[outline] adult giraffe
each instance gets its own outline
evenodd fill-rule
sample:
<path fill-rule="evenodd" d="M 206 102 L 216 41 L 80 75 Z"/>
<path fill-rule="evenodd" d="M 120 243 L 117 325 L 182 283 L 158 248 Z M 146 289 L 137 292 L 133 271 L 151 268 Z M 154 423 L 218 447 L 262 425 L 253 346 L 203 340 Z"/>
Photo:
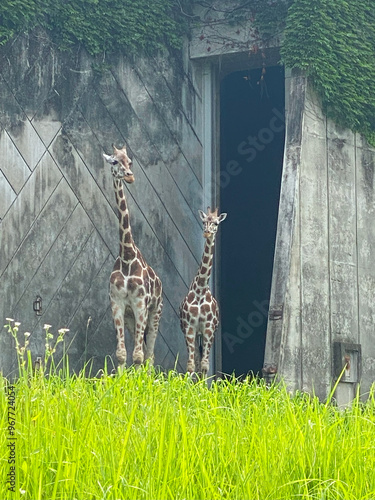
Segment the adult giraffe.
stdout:
<path fill-rule="evenodd" d="M 134 335 L 133 363 L 138 366 L 149 358 L 151 366 L 154 361 L 154 349 L 163 303 L 161 281 L 154 271 L 146 262 L 140 251 L 135 244 L 132 235 L 129 217 L 129 212 L 124 192 L 123 181 L 129 184 L 134 183 L 134 175 L 131 169 L 132 162 L 127 153 L 126 146 L 119 150 L 113 145 L 113 155 L 102 154 L 104 158 L 112 167 L 113 182 L 119 217 L 119 234 L 120 240 L 119 255 L 116 260 L 110 278 L 110 298 L 112 313 L 117 335 L 117 343 L 116 356 L 121 368 L 125 366 L 127 355 L 125 343 L 125 327 Z"/>

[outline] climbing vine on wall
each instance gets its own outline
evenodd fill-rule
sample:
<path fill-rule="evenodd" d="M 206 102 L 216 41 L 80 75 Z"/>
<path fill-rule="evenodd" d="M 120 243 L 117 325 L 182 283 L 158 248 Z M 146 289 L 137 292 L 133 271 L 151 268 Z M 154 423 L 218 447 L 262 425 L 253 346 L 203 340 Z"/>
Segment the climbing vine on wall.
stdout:
<path fill-rule="evenodd" d="M 375 145 L 375 0 L 295 0 L 289 9 L 286 21 L 285 38 L 281 51 L 284 64 L 291 68 L 300 68 L 310 76 L 314 86 L 321 98 L 326 113 L 341 125 L 363 134 L 371 144 Z"/>
<path fill-rule="evenodd" d="M 375 146 L 375 0 L 237 0 L 224 3 L 216 0 L 195 0 L 205 11 L 205 18 L 202 23 L 210 24 L 210 14 L 220 12 L 227 22 L 240 25 L 249 20 L 253 23 L 255 30 L 250 34 L 257 35 L 256 48 L 266 45 L 271 36 L 282 33 L 281 61 L 286 67 L 302 69 L 309 76 L 320 97 L 326 114 L 339 124 L 364 135 L 370 143 Z M 223 47 L 237 44 L 236 40 L 222 40 Z M 243 50 L 247 47 L 242 40 L 238 48 Z"/>
<path fill-rule="evenodd" d="M 268 38 L 276 33 L 283 33 L 281 52 L 282 61 L 287 67 L 303 69 L 309 77 L 322 100 L 323 106 L 328 115 L 344 126 L 361 133 L 375 146 L 375 0 L 229 0 L 223 3 L 213 0 L 0 0 L 0 46 L 6 43 L 16 34 L 39 25 L 44 26 L 60 49 L 68 49 L 80 42 L 92 55 L 120 50 L 137 53 L 141 50 L 149 51 L 165 47 L 177 48 L 181 46 L 182 35 L 187 33 L 188 22 L 210 22 L 210 12 L 221 9 L 223 17 L 230 23 L 252 22 L 261 42 L 265 43 Z M 197 19 L 191 9 L 193 4 L 199 4 L 207 14 L 205 20 Z"/>
<path fill-rule="evenodd" d="M 41 24 L 50 33 L 51 37 L 61 49 L 66 49 L 80 42 L 93 55 L 105 52 L 114 52 L 118 50 L 124 50 L 128 52 L 138 52 L 142 50 L 153 50 L 168 46 L 174 48 L 180 47 L 182 34 L 186 32 L 187 24 L 187 18 L 181 15 L 181 7 L 190 0 L 66 0 L 60 1 L 52 0 L 0 0 L 0 45 L 4 44 L 16 34 Z"/>

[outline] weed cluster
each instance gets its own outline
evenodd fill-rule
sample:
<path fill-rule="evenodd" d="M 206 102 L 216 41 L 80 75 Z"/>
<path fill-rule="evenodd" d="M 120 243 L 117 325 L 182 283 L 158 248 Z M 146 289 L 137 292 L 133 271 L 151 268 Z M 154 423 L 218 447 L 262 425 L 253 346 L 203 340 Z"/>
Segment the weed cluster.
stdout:
<path fill-rule="evenodd" d="M 19 329 L 21 323 L 11 318 L 6 318 L 7 324 L 3 326 L 14 339 L 17 356 L 18 368 L 19 376 L 24 376 L 28 374 L 32 374 L 36 368 L 40 373 L 57 374 L 61 364 L 63 367 L 64 374 L 69 370 L 68 357 L 64 356 L 56 365 L 53 355 L 55 354 L 57 346 L 64 341 L 64 336 L 70 330 L 67 328 L 63 328 L 59 329 L 56 339 L 54 339 L 54 335 L 50 332 L 51 325 L 45 324 L 43 328 L 45 331 L 45 352 L 43 361 L 39 356 L 33 366 L 32 363 L 31 354 L 28 348 L 30 341 L 31 332 L 25 332 L 24 335 L 23 346 L 19 340 Z"/>

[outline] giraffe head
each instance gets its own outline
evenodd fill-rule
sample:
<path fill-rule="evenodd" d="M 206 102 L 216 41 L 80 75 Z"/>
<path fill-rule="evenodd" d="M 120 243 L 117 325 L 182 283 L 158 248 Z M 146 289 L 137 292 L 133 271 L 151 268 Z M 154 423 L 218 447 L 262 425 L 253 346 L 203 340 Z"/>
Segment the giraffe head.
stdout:
<path fill-rule="evenodd" d="M 203 235 L 206 238 L 210 238 L 215 236 L 218 228 L 218 225 L 227 217 L 227 213 L 223 213 L 218 216 L 218 210 L 217 208 L 213 211 L 208 207 L 206 215 L 202 210 L 199 210 L 200 218 L 202 219 L 204 228 Z"/>
<path fill-rule="evenodd" d="M 129 157 L 127 153 L 126 146 L 121 149 L 117 149 L 113 143 L 113 149 L 114 151 L 112 155 L 107 155 L 103 153 L 103 156 L 106 161 L 111 164 L 112 175 L 119 180 L 123 180 L 128 183 L 134 182 L 134 175 L 131 169 L 132 161 Z"/>

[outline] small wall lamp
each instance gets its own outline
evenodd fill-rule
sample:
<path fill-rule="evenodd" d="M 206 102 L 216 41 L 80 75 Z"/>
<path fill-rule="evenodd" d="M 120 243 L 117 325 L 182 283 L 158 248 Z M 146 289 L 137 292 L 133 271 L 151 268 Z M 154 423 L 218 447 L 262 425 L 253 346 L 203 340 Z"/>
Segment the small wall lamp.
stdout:
<path fill-rule="evenodd" d="M 42 299 L 38 294 L 37 296 L 33 303 L 33 309 L 38 317 L 42 315 Z"/>

